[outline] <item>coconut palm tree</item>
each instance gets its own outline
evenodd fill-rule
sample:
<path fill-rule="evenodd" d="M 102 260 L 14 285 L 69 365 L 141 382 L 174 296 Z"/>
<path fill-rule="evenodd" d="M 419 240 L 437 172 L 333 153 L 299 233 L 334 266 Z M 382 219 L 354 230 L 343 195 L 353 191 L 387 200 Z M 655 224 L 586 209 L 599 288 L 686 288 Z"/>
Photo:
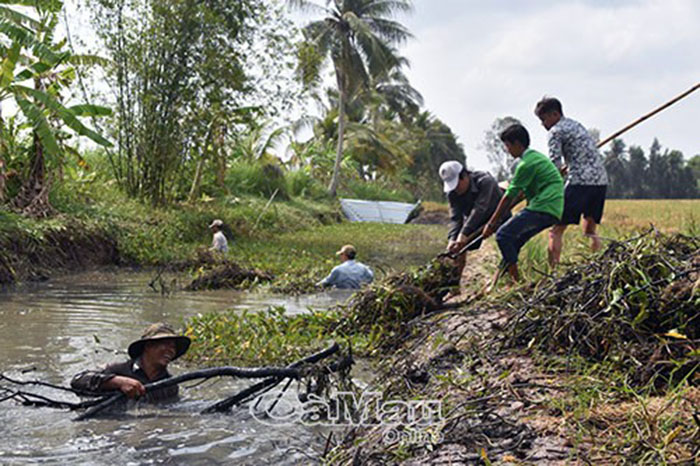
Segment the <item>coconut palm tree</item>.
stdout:
<path fill-rule="evenodd" d="M 401 24 L 391 19 L 395 13 L 412 11 L 412 4 L 411 0 L 326 0 L 323 5 L 307 0 L 288 0 L 291 6 L 302 11 L 319 13 L 323 18 L 311 22 L 303 29 L 306 45 L 300 66 L 300 71 L 306 83 L 317 81 L 319 71 L 323 69 L 324 62 L 330 60 L 334 68 L 337 88 L 339 93 L 338 108 L 338 135 L 336 157 L 333 173 L 329 187 L 329 193 L 335 197 L 343 151 L 345 127 L 345 106 L 352 94 L 358 89 L 367 87 L 371 76 L 381 76 L 402 62 L 392 46 L 400 44 L 412 36 L 410 32 Z"/>
<path fill-rule="evenodd" d="M 373 77 L 368 88 L 358 96 L 368 108 L 368 117 L 374 129 L 377 130 L 380 119 L 397 120 L 406 125 L 417 115 L 423 103 L 423 98 L 419 91 L 413 88 L 399 65 L 381 76 Z"/>

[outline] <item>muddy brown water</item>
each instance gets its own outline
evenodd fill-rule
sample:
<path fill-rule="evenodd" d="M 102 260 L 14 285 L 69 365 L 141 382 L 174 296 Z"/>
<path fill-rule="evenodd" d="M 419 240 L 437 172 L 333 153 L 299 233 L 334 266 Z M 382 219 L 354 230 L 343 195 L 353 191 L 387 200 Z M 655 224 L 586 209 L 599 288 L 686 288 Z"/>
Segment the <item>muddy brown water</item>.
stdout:
<path fill-rule="evenodd" d="M 166 406 L 136 406 L 126 412 L 79 422 L 72 421 L 76 414 L 67 410 L 26 407 L 10 400 L 0 403 L 0 464 L 312 464 L 324 447 L 325 430 L 297 424 L 268 426 L 257 421 L 246 407 L 236 408 L 229 414 L 199 415 L 201 409 L 246 387 L 254 382 L 216 379 L 197 386 L 181 389 L 180 401 Z M 179 292 L 165 298 L 146 287 L 151 277 L 146 273 L 108 272 L 101 271 L 61 277 L 47 282 L 0 290 L 0 371 L 9 377 L 68 385 L 73 374 L 85 368 L 99 368 L 110 362 L 127 359 L 125 349 L 149 323 L 163 320 L 180 327 L 186 318 L 196 314 L 233 308 L 258 310 L 283 304 L 290 313 L 305 312 L 308 308 L 323 309 L 345 300 L 350 294 L 339 291 L 298 298 L 226 290 L 192 293 Z M 73 395 L 35 387 L 24 387 L 25 390 L 69 401 L 78 401 Z M 171 365 L 174 375 L 194 369 L 176 362 Z M 284 397 L 296 397 L 296 390 L 289 390 Z"/>

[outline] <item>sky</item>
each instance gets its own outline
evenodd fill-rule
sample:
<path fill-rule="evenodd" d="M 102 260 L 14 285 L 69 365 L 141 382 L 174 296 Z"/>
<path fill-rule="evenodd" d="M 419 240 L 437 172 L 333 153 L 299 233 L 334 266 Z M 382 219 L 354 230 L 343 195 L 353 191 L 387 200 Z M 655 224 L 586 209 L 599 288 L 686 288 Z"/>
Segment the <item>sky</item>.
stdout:
<path fill-rule="evenodd" d="M 546 95 L 558 97 L 562 103 L 565 115 L 600 131 L 602 139 L 700 82 L 700 0 L 414 0 L 415 13 L 396 18 L 416 36 L 399 50 L 412 64 L 407 74 L 413 86 L 422 93 L 427 109 L 451 127 L 464 147 L 469 167 L 487 170 L 489 163 L 481 145 L 486 131 L 497 117 L 514 116 L 529 129 L 534 150 L 546 151 L 546 132 L 533 112 L 536 102 Z M 642 146 L 646 152 L 656 136 L 663 147 L 682 151 L 687 159 L 700 153 L 700 89 L 689 96 L 621 136 L 625 143 Z"/>

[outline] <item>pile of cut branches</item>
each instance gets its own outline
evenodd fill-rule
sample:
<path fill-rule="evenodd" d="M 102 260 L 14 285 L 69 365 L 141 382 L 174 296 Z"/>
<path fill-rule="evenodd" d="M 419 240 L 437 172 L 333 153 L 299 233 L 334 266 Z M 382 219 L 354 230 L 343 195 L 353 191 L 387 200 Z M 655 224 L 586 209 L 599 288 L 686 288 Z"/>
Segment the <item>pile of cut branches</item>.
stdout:
<path fill-rule="evenodd" d="M 270 292 L 294 296 L 298 296 L 317 292 L 321 289 L 315 284 L 319 281 L 319 276 L 322 276 L 318 270 L 302 270 L 276 277 L 275 281 L 270 288 Z"/>
<path fill-rule="evenodd" d="M 382 344 L 391 343 L 385 338 L 396 335 L 407 323 L 419 316 L 436 309 L 440 306 L 443 298 L 459 281 L 459 275 L 452 261 L 436 259 L 412 272 L 406 272 L 389 276 L 384 280 L 355 293 L 351 298 L 343 312 L 343 318 L 339 320 L 337 330 L 351 334 L 359 332 L 373 334 L 382 339 Z"/>
<path fill-rule="evenodd" d="M 526 299 L 514 305 L 519 310 L 512 322 L 508 342 L 515 346 L 534 346 L 549 353 L 575 355 L 591 360 L 608 362 L 630 373 L 632 382 L 641 386 L 650 383 L 656 388 L 672 385 L 687 377 L 696 384 L 700 378 L 700 238 L 676 234 L 669 237 L 652 230 L 639 237 L 623 242 L 613 242 L 595 261 L 572 267 L 562 277 L 550 277 L 540 282 L 538 286 Z"/>
<path fill-rule="evenodd" d="M 262 282 L 270 282 L 274 277 L 270 273 L 255 269 L 251 269 L 245 268 L 234 262 L 225 262 L 210 270 L 202 272 L 199 277 L 196 278 L 184 288 L 189 291 L 194 291 L 206 289 L 219 289 L 223 288 L 238 289 L 245 289 Z"/>

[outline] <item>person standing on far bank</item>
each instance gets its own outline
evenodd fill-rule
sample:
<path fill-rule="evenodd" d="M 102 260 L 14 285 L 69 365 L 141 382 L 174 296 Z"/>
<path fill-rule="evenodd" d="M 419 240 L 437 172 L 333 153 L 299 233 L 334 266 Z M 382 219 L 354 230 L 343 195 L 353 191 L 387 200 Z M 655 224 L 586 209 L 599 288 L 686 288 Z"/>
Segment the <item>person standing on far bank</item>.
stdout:
<path fill-rule="evenodd" d="M 591 251 L 598 251 L 602 246 L 600 238 L 597 234 L 597 226 L 601 223 L 606 195 L 608 180 L 602 157 L 598 150 L 594 139 L 582 124 L 563 115 L 562 105 L 558 99 L 551 97 L 545 97 L 536 104 L 535 113 L 548 133 L 549 157 L 561 172 L 563 176 L 567 176 L 564 198 L 564 211 L 561 219 L 550 231 L 548 250 L 549 262 L 552 267 L 559 263 L 563 245 L 563 235 L 568 225 L 578 224 L 583 215 L 583 234 L 591 239 Z"/>
<path fill-rule="evenodd" d="M 223 253 L 228 253 L 228 247 L 227 240 L 222 230 L 223 228 L 223 221 L 219 219 L 215 219 L 209 226 L 213 233 L 213 238 L 212 243 L 211 250 L 216 251 Z"/>

